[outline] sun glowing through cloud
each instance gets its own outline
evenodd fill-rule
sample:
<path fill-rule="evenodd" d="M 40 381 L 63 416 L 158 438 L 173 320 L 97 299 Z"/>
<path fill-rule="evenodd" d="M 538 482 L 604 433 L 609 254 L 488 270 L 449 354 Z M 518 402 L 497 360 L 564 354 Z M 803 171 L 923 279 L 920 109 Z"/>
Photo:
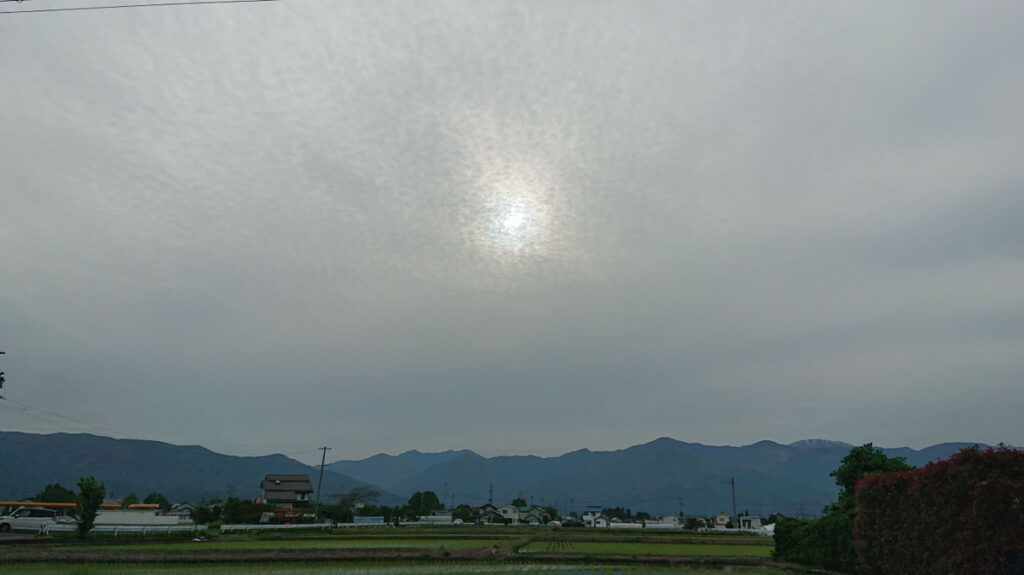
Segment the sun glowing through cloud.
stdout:
<path fill-rule="evenodd" d="M 509 235 L 514 236 L 518 235 L 525 230 L 528 223 L 528 216 L 521 210 L 517 208 L 513 208 L 508 213 L 504 215 L 501 221 L 501 228 L 503 232 Z"/>
<path fill-rule="evenodd" d="M 518 118 L 514 116 L 497 116 L 488 110 L 461 108 L 452 111 L 450 120 L 463 151 L 452 177 L 458 191 L 458 232 L 465 246 L 474 284 L 492 289 L 507 289 L 537 282 L 562 281 L 592 274 L 587 242 L 582 241 L 581 224 L 586 218 L 588 204 L 581 195 L 580 179 L 576 177 L 580 155 L 574 134 L 559 122 L 535 122 L 536 118 Z"/>
<path fill-rule="evenodd" d="M 535 201 L 513 192 L 505 196 L 498 196 L 489 210 L 489 237 L 491 242 L 505 249 L 516 250 L 526 249 L 542 236 L 544 220 L 542 207 Z"/>

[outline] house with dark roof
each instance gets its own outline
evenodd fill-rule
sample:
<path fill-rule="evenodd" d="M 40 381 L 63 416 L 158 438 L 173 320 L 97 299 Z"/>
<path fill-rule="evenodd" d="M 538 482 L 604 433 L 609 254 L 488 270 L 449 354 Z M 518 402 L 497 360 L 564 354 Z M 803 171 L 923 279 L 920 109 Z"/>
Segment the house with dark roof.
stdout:
<path fill-rule="evenodd" d="M 308 475 L 289 475 L 267 474 L 260 485 L 263 492 L 263 500 L 267 503 L 272 504 L 279 508 L 287 509 L 309 507 L 313 488 Z"/>
<path fill-rule="evenodd" d="M 473 508 L 473 521 L 476 523 L 491 523 L 500 520 L 500 515 L 498 512 L 496 507 L 489 503 Z"/>

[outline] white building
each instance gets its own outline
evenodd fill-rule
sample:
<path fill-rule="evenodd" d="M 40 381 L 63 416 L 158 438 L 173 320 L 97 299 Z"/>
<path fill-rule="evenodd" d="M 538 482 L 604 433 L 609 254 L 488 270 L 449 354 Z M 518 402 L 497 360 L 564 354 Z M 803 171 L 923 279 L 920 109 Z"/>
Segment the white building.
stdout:
<path fill-rule="evenodd" d="M 713 517 L 712 524 L 712 528 L 717 529 L 727 529 L 727 524 L 731 522 L 731 519 L 729 515 L 720 512 Z"/>
<path fill-rule="evenodd" d="M 594 510 L 589 510 L 584 512 L 581 518 L 583 522 L 585 527 L 596 527 L 596 521 L 601 518 L 601 512 Z"/>
<path fill-rule="evenodd" d="M 502 518 L 510 521 L 513 523 L 518 523 L 520 518 L 519 508 L 512 505 L 505 505 L 497 509 L 498 513 Z"/>
<path fill-rule="evenodd" d="M 761 529 L 762 525 L 760 518 L 755 516 L 740 516 L 739 519 L 739 528 L 745 530 L 757 530 Z"/>

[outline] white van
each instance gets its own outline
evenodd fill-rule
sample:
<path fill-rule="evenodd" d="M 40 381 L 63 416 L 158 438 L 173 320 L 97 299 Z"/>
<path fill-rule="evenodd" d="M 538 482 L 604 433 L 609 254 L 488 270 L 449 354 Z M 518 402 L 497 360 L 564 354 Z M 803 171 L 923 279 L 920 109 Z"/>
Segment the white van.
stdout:
<path fill-rule="evenodd" d="M 19 531 L 30 531 L 37 532 L 46 526 L 54 524 L 56 520 L 56 511 L 49 509 L 37 507 L 19 507 L 11 514 L 0 517 L 0 532 Z"/>

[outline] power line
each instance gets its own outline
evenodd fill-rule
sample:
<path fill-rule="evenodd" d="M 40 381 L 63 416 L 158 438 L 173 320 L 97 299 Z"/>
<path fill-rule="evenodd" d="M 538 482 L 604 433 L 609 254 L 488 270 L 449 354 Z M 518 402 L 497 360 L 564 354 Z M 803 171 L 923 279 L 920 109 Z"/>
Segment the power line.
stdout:
<path fill-rule="evenodd" d="M 130 433 L 93 421 L 73 418 L 48 410 L 31 405 L 0 395 L 0 409 L 23 416 L 66 432 L 80 433 L 84 431 L 98 433 L 116 438 L 139 439 L 139 435 L 171 437 L 175 440 L 184 444 L 198 442 L 195 438 L 171 432 L 149 429 L 135 428 L 135 433 Z M 260 449 L 253 446 L 225 439 L 218 439 L 222 449 L 226 447 L 246 453 L 261 453 Z M 297 452 L 289 449 L 285 455 L 292 457 L 320 451 L 320 449 Z"/>
<path fill-rule="evenodd" d="M 172 6 L 204 5 L 217 4 L 253 3 L 260 2 L 276 2 L 281 0 L 189 0 L 185 1 L 164 2 L 145 4 L 126 4 L 97 6 L 53 8 L 41 9 L 14 10 L 0 11 L 0 14 L 36 13 L 49 12 L 104 10 L 127 8 L 161 7 Z M 14 0 L 0 0 L 8 2 Z"/>
<path fill-rule="evenodd" d="M 45 415 L 58 420 L 62 420 L 85 429 L 99 430 L 126 438 L 130 438 L 131 435 L 110 427 L 103 425 L 79 420 L 33 406 L 5 397 L 0 396 L 1 399 L 20 408 L 24 414 L 38 421 L 44 421 L 38 417 L 32 415 L 32 412 Z M 57 421 L 48 422 L 56 426 L 61 426 Z"/>

